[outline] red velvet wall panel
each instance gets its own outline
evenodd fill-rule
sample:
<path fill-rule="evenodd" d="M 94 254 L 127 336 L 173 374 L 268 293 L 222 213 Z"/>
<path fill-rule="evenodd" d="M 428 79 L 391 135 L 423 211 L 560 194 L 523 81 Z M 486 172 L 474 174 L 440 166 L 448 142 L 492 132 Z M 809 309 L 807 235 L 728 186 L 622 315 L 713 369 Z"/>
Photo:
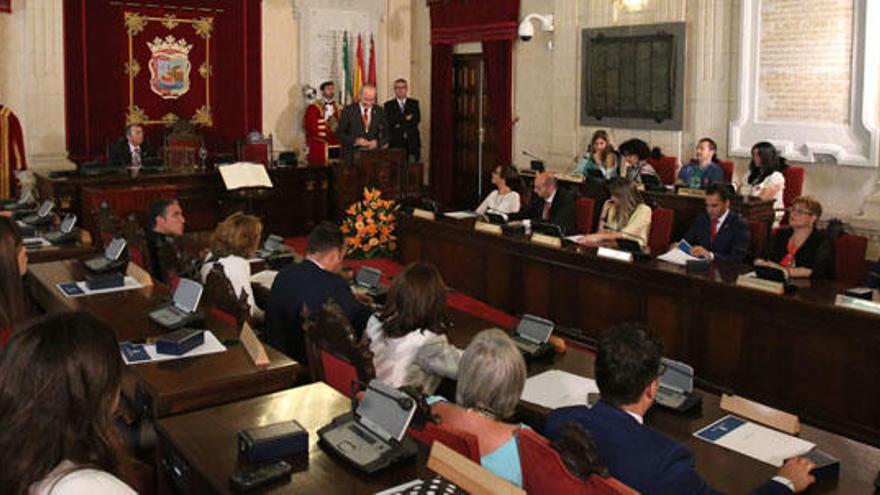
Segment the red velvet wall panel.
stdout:
<path fill-rule="evenodd" d="M 0 12 L 7 12 L 7 13 L 11 12 L 11 1 L 13 0 L 0 0 Z"/>
<path fill-rule="evenodd" d="M 164 0 L 155 3 L 121 2 L 106 0 L 64 0 L 67 141 L 69 156 L 74 162 L 103 158 L 108 145 L 122 136 L 131 101 L 144 112 L 148 143 L 160 146 L 167 127 L 158 121 L 170 114 L 182 119 L 192 119 L 203 105 L 209 109 L 210 123 L 198 119 L 210 152 L 231 152 L 235 141 L 251 130 L 261 130 L 261 15 L 260 0 Z M 149 44 L 157 39 L 164 40 L 169 35 L 184 39 L 189 47 L 187 54 L 189 87 L 187 92 L 174 98 L 158 94 L 151 87 L 150 60 L 154 53 Z M 130 35 L 125 19 L 126 12 L 150 19 Z M 200 34 L 194 20 L 212 17 L 209 37 Z M 130 82 L 128 67 L 130 50 L 139 70 Z M 159 19 L 171 15 L 180 22 L 166 24 Z M 182 79 L 172 75 L 171 83 L 180 83 Z M 202 74 L 208 67 L 211 72 L 207 78 Z"/>

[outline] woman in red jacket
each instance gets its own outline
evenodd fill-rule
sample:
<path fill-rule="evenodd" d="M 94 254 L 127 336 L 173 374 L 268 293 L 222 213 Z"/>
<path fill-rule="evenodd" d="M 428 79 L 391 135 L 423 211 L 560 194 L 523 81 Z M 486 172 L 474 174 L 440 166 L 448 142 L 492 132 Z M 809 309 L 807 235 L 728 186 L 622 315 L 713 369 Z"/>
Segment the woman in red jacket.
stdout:
<path fill-rule="evenodd" d="M 23 316 L 24 306 L 22 276 L 26 273 L 28 261 L 20 230 L 13 219 L 0 215 L 0 349 L 4 346 L 12 332 L 14 326 Z"/>

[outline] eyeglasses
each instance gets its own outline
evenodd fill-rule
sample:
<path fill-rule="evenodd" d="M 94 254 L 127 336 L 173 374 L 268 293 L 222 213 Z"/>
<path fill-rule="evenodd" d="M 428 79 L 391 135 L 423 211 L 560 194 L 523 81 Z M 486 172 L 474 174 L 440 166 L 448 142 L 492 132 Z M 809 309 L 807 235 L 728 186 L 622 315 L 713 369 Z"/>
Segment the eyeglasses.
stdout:
<path fill-rule="evenodd" d="M 798 208 L 791 207 L 786 210 L 791 214 L 808 215 L 813 215 L 813 212 L 806 210 Z"/>

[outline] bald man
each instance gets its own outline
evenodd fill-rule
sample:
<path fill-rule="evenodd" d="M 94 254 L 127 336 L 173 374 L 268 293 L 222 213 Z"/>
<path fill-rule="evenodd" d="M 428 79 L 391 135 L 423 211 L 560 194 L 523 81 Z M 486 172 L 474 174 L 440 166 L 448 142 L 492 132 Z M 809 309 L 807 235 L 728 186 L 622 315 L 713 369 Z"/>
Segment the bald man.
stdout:
<path fill-rule="evenodd" d="M 340 116 L 339 124 L 336 133 L 343 147 L 344 160 L 350 164 L 353 160 L 355 151 L 366 150 L 372 150 L 384 147 L 387 143 L 387 126 L 384 111 L 376 105 L 377 96 L 376 87 L 368 84 L 363 87 L 360 93 L 359 101 L 344 108 Z"/>
<path fill-rule="evenodd" d="M 574 198 L 569 194 L 558 189 L 556 177 L 550 172 L 544 172 L 537 175 L 534 184 L 534 195 L 531 200 L 528 208 L 510 216 L 510 220 L 521 220 L 533 223 L 548 223 L 560 226 L 564 235 L 576 235 L 576 215 Z"/>

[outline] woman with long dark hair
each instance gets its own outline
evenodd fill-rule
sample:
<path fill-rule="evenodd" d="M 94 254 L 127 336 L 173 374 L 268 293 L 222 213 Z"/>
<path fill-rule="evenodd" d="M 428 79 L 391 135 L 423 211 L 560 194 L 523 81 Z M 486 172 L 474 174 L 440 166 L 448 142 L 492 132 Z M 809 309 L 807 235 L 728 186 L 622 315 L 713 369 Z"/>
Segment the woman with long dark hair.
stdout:
<path fill-rule="evenodd" d="M 28 258 L 22 240 L 21 232 L 16 224 L 11 218 L 0 216 L 0 349 L 4 346 L 11 334 L 15 325 L 22 319 L 24 311 L 24 302 L 22 277 L 27 271 Z"/>
<path fill-rule="evenodd" d="M 14 334 L 0 355 L 0 483 L 0 491 L 7 493 L 39 495 L 74 493 L 131 494 L 136 493 L 115 476 L 119 471 L 118 444 L 114 434 L 113 416 L 118 404 L 123 366 L 117 340 L 112 330 L 94 317 L 84 313 L 61 313 L 48 318 Z"/>
<path fill-rule="evenodd" d="M 577 162 L 575 168 L 572 173 L 576 175 L 588 176 L 588 170 L 599 170 L 605 179 L 612 179 L 619 176 L 618 161 L 618 157 L 608 133 L 601 129 L 594 132 L 589 145 L 582 156 Z"/>
<path fill-rule="evenodd" d="M 778 226 L 784 214 L 784 204 L 783 197 L 785 186 L 785 179 L 783 171 L 788 167 L 785 158 L 781 157 L 775 147 L 770 142 L 758 142 L 751 148 L 751 155 L 752 159 L 749 165 L 749 172 L 744 181 L 741 191 L 744 195 L 748 195 L 774 201 L 774 209 L 776 213 L 774 227 Z"/>
<path fill-rule="evenodd" d="M 486 213 L 507 214 L 515 213 L 519 212 L 521 205 L 520 193 L 518 192 L 520 181 L 519 173 L 512 165 L 498 165 L 493 170 L 491 176 L 491 182 L 495 189 L 489 193 L 475 211 L 480 215 L 485 215 Z"/>

